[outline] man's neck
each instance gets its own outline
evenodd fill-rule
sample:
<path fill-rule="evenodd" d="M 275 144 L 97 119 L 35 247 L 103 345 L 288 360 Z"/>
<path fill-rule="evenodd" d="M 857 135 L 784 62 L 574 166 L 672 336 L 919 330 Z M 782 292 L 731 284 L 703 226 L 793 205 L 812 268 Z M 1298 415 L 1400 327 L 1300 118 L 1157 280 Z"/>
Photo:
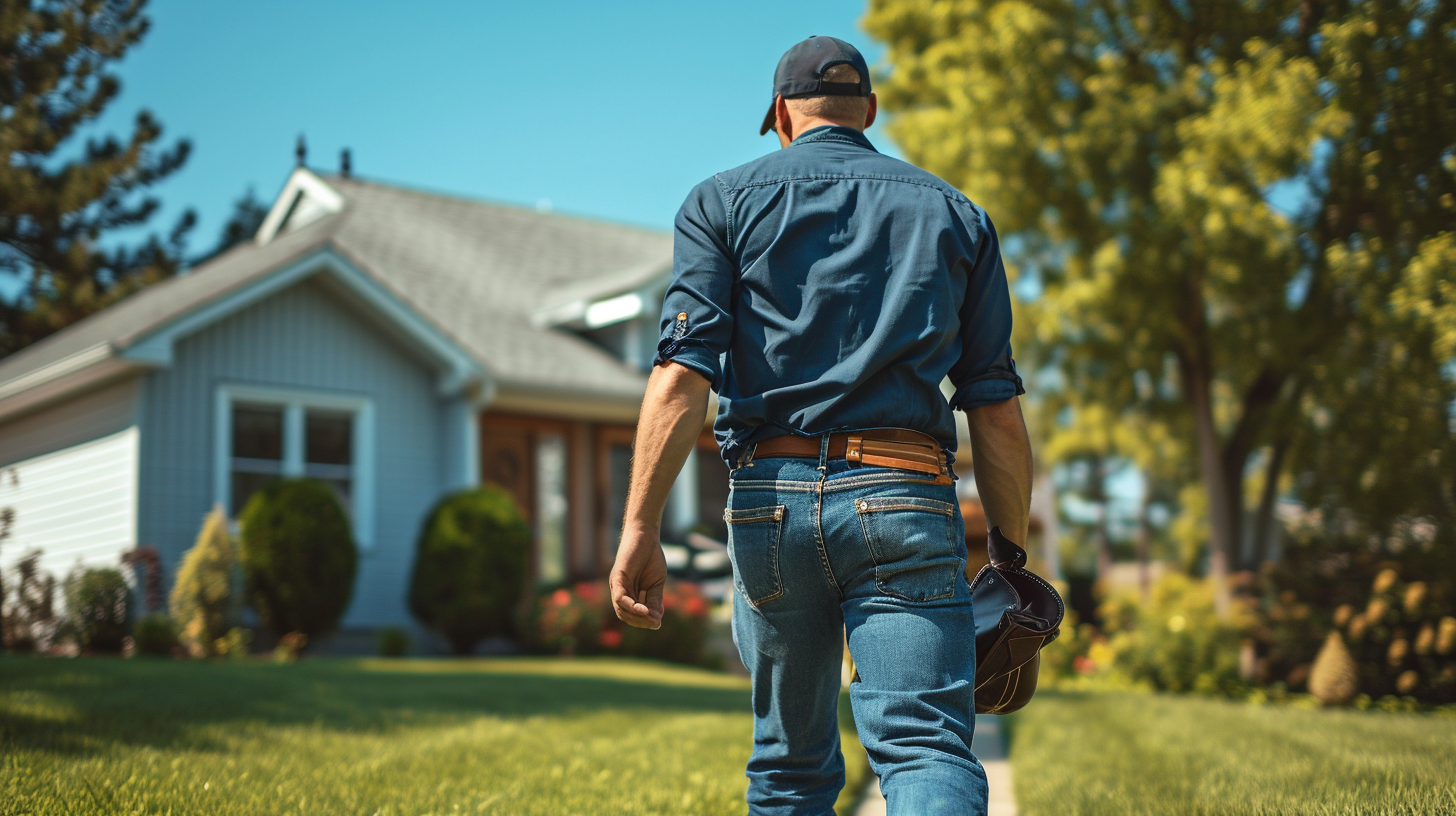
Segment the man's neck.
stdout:
<path fill-rule="evenodd" d="M 807 117 L 803 119 L 797 119 L 792 122 L 794 128 L 788 139 L 781 138 L 782 147 L 787 147 L 792 141 L 810 130 L 821 127 L 830 126 L 846 127 L 863 132 L 862 127 L 849 122 L 833 120 L 820 117 Z"/>

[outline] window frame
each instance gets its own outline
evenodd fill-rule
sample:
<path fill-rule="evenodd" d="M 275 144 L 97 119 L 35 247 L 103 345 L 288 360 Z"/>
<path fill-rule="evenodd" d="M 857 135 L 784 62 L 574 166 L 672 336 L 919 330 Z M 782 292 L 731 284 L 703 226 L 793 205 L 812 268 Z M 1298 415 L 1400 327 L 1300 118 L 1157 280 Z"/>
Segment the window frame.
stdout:
<path fill-rule="evenodd" d="M 308 391 L 296 389 L 225 383 L 217 387 L 215 403 L 214 461 L 214 500 L 226 508 L 230 506 L 232 459 L 232 414 L 235 403 L 278 406 L 283 408 L 283 448 L 282 475 L 289 478 L 305 476 L 305 412 L 310 409 L 350 413 L 352 420 L 351 456 L 352 460 L 351 496 L 353 533 L 357 546 L 364 551 L 374 547 L 375 471 L 375 420 L 373 399 L 364 396 Z"/>

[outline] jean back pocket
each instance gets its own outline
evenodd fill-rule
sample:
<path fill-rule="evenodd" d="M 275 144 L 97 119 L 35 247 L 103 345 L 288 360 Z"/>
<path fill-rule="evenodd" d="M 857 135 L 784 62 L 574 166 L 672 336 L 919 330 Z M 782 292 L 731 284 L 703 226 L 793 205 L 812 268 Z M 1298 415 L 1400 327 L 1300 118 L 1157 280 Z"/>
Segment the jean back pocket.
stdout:
<path fill-rule="evenodd" d="M 736 590 L 755 607 L 783 596 L 784 592 L 780 569 L 779 548 L 786 505 L 780 504 L 754 508 L 726 509 L 724 515 L 728 528 L 728 547 Z"/>
<path fill-rule="evenodd" d="M 956 540 L 958 528 L 954 516 L 958 509 L 953 503 L 930 498 L 907 496 L 861 498 L 855 501 L 855 506 L 875 568 L 876 586 L 882 594 L 908 601 L 930 601 L 954 596 L 957 580 L 963 580 L 964 558 Z"/>

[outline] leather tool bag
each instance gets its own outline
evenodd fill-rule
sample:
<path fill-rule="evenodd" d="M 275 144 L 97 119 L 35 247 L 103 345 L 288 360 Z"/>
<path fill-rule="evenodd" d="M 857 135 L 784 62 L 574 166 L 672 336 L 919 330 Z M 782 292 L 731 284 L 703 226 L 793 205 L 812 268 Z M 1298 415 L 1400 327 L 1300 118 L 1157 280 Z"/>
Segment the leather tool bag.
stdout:
<path fill-rule="evenodd" d="M 971 582 L 976 644 L 975 705 L 977 713 L 1006 714 L 1018 710 L 1030 700 L 1036 690 L 1040 649 L 1057 638 L 1064 613 L 1062 598 L 1049 583 L 1025 568 L 1026 551 L 1005 537 L 998 527 L 991 530 L 988 537 L 990 564 L 982 568 Z"/>

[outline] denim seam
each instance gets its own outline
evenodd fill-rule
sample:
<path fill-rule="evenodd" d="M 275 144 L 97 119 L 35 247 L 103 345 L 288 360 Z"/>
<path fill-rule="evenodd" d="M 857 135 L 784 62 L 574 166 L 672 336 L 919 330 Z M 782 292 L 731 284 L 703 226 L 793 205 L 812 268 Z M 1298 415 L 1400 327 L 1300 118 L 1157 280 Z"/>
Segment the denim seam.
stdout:
<path fill-rule="evenodd" d="M 834 181 L 845 180 L 862 180 L 894 182 L 920 187 L 938 192 L 944 197 L 957 203 L 972 204 L 968 199 L 956 195 L 932 183 L 904 177 L 882 174 L 856 173 L 854 174 L 815 174 L 794 176 L 750 182 L 735 188 L 734 192 L 740 192 L 756 187 L 824 180 Z"/>
<path fill-rule="evenodd" d="M 826 579 L 831 587 L 843 601 L 843 595 L 828 559 L 824 538 L 822 524 L 823 508 L 822 473 L 821 475 L 820 489 L 816 491 L 817 497 L 815 504 L 815 545 Z"/>
<path fill-rule="evenodd" d="M 875 474 L 844 478 L 831 478 L 826 481 L 822 489 L 826 493 L 867 486 L 892 483 L 901 483 L 913 485 L 933 485 L 937 483 L 934 478 L 919 479 L 895 474 Z M 793 492 L 814 492 L 820 489 L 818 482 L 801 480 L 742 479 L 733 481 L 733 488 L 739 490 L 775 490 Z"/>

